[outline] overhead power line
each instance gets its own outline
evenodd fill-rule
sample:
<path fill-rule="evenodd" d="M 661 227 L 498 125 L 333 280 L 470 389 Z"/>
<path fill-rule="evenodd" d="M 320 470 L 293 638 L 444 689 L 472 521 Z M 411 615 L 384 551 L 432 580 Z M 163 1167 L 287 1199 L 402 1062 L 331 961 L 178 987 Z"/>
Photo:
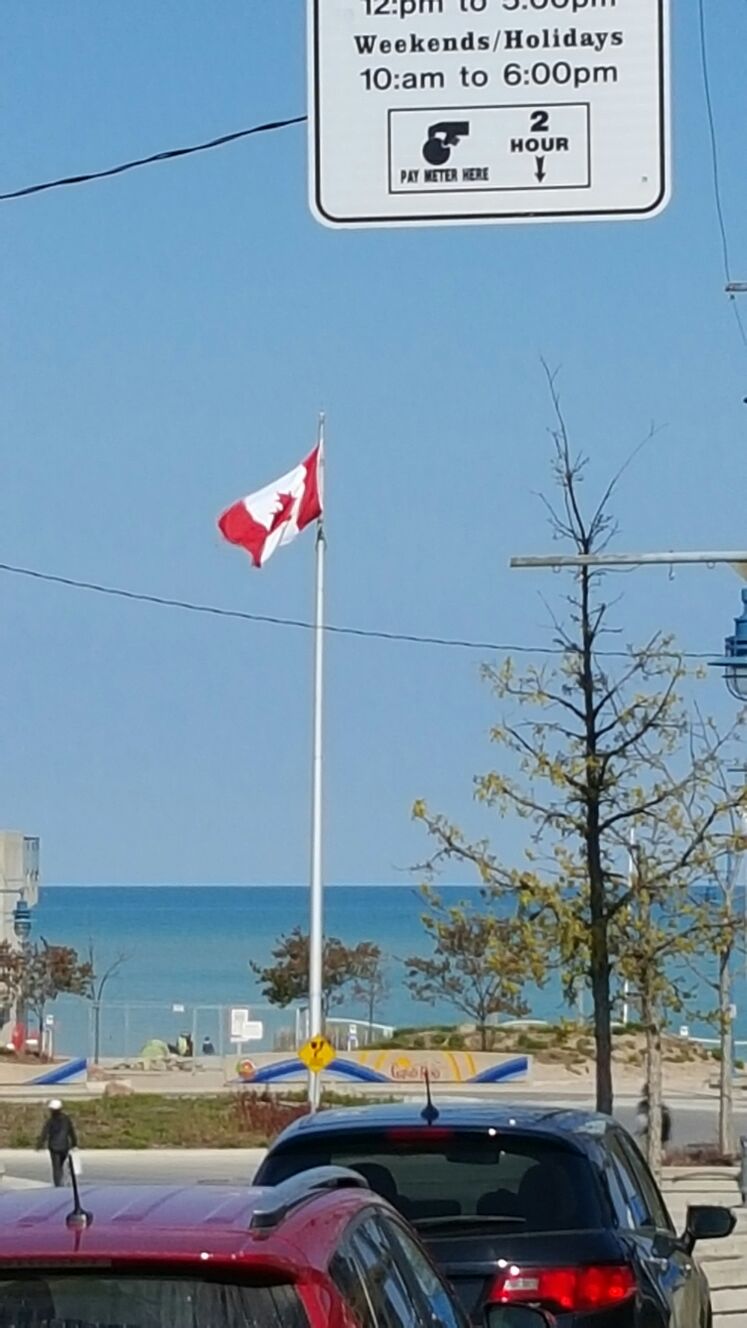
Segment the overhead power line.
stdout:
<path fill-rule="evenodd" d="M 82 184 L 119 175 L 134 169 L 207 151 L 256 135 L 281 129 L 305 122 L 307 117 L 302 115 L 281 120 L 268 122 L 226 134 L 199 144 L 167 150 L 97 171 L 59 178 L 26 186 L 13 191 L 0 194 L 0 202 L 16 199 L 63 187 Z"/>
<path fill-rule="evenodd" d="M 314 623 L 310 620 L 257 613 L 126 589 L 96 582 L 49 573 L 12 564 L 0 563 L 0 572 L 33 580 L 134 602 L 216 617 L 298 629 L 309 631 L 314 630 Z M 555 656 L 569 653 L 558 646 L 537 646 L 389 631 L 381 629 L 367 629 L 344 625 L 325 624 L 324 630 L 331 635 L 485 652 Z M 678 657 L 695 660 L 709 660 L 713 652 L 673 652 Z M 630 659 L 630 652 L 609 650 L 595 652 L 601 657 Z"/>
<path fill-rule="evenodd" d="M 701 63 L 711 156 L 713 191 L 720 236 L 725 285 L 732 285 L 733 281 L 729 237 L 726 224 L 722 193 L 720 167 L 714 109 L 711 85 L 705 11 L 705 0 L 699 0 L 699 30 Z M 736 296 L 732 292 L 729 297 L 742 344 L 747 350 L 747 332 Z"/>

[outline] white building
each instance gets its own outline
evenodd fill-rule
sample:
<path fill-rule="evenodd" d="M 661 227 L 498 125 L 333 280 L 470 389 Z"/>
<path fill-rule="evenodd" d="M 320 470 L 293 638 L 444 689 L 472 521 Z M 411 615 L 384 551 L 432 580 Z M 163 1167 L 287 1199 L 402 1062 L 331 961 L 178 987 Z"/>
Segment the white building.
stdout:
<path fill-rule="evenodd" d="M 0 831 L 0 943 L 6 942 L 19 949 L 22 943 L 16 933 L 16 908 L 20 901 L 30 908 L 35 907 L 38 901 L 39 875 L 39 839 L 14 831 Z M 4 1046 L 10 1037 L 15 1012 L 8 1004 L 0 990 L 0 1040 Z"/>

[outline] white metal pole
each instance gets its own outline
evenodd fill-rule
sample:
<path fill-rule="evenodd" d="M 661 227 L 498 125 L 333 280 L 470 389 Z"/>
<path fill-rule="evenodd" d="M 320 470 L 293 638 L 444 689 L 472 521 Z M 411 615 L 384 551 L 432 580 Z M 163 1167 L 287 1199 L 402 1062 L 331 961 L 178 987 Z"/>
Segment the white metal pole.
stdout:
<path fill-rule="evenodd" d="M 314 632 L 314 673 L 311 815 L 310 925 L 309 930 L 309 1036 L 314 1037 L 323 1033 L 323 944 L 324 933 L 323 910 L 322 843 L 323 817 L 323 705 L 324 629 L 324 579 L 326 543 L 322 516 L 317 524 L 315 561 L 316 573 Z M 324 415 L 319 419 L 319 485 L 323 503 L 324 453 Z M 308 1094 L 311 1107 L 315 1110 L 319 1099 L 319 1077 L 310 1073 Z"/>

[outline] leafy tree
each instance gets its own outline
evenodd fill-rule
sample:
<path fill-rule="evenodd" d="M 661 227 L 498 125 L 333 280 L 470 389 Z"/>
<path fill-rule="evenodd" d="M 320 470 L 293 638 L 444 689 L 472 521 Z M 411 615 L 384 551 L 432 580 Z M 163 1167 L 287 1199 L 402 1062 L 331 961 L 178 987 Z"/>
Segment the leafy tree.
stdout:
<path fill-rule="evenodd" d="M 362 942 L 356 948 L 356 965 L 357 971 L 353 980 L 352 992 L 354 999 L 365 1006 L 370 1036 L 373 1028 L 374 1018 L 378 1007 L 389 991 L 389 984 L 381 948 L 373 942 Z"/>
<path fill-rule="evenodd" d="M 596 1058 L 596 1101 L 598 1109 L 610 1113 L 613 1104 L 611 1020 L 613 967 L 621 920 L 630 904 L 632 887 L 622 867 L 631 825 L 644 835 L 653 826 L 669 826 L 675 850 L 670 861 L 674 876 L 705 866 L 710 832 L 735 795 L 698 803 L 695 794 L 709 784 L 725 744 L 744 720 L 741 715 L 729 733 L 721 737 L 705 724 L 696 750 L 690 747 L 691 713 L 679 692 L 689 674 L 671 639 L 657 632 L 642 645 L 604 649 L 613 627 L 600 569 L 584 564 L 575 571 L 571 591 L 552 616 L 557 663 L 531 665 L 520 673 L 509 658 L 501 667 L 486 667 L 483 673 L 507 711 L 490 734 L 503 753 L 499 767 L 475 779 L 475 794 L 482 805 L 524 820 L 532 831 L 524 865 L 517 868 L 502 863 L 485 842 L 472 843 L 444 816 L 431 813 L 423 801 L 415 804 L 414 814 L 424 822 L 436 845 L 429 864 L 434 870 L 447 858 L 473 863 L 483 886 L 499 898 L 513 897 L 544 931 L 552 954 L 561 967 L 568 995 L 587 980 L 592 992 Z M 614 477 L 597 503 L 586 508 L 581 498 L 586 462 L 573 456 L 553 374 L 547 374 L 555 414 L 553 472 L 560 501 L 546 504 L 554 537 L 576 556 L 602 554 L 617 529 L 609 505 L 621 473 Z M 690 800 L 694 815 L 684 818 L 681 809 Z"/>
<path fill-rule="evenodd" d="M 679 877 L 668 875 L 668 856 L 665 846 L 655 842 L 645 846 L 637 844 L 634 849 L 630 899 L 616 919 L 617 935 L 612 938 L 617 971 L 630 984 L 632 999 L 637 1002 L 645 1032 L 645 1085 L 648 1102 L 647 1159 L 654 1174 L 660 1177 L 662 1161 L 663 1066 L 662 1037 L 667 1015 L 682 1015 L 692 997 L 692 962 L 709 938 L 709 921 L 702 904 L 691 891 L 693 883 L 686 874 Z"/>
<path fill-rule="evenodd" d="M 90 977 L 85 996 L 92 1004 L 94 1024 L 94 1061 L 97 1065 L 100 1059 L 101 1021 L 102 1003 L 105 990 L 110 980 L 118 974 L 121 969 L 130 959 L 130 955 L 124 951 L 117 952 L 109 964 L 99 970 L 94 943 L 90 938 L 88 946 L 88 954 L 87 963 L 90 970 Z"/>
<path fill-rule="evenodd" d="M 735 1153 L 735 1136 L 733 1090 L 734 1061 L 732 986 L 732 965 L 737 953 L 744 953 L 745 942 L 743 913 L 737 913 L 735 897 L 738 883 L 740 860 L 747 847 L 747 820 L 743 789 L 740 807 L 730 807 L 728 820 L 719 843 L 715 843 L 708 872 L 704 903 L 705 925 L 709 934 L 709 942 L 703 946 L 696 970 L 716 996 L 716 1013 L 710 1015 L 719 1033 L 719 1149 L 723 1155 L 730 1156 Z M 716 772 L 717 794 L 723 797 L 728 788 L 727 774 L 722 768 Z"/>
<path fill-rule="evenodd" d="M 264 967 L 251 961 L 250 966 L 260 984 L 265 999 L 271 1004 L 284 1008 L 296 1002 L 308 1002 L 309 950 L 309 936 L 296 926 L 290 933 L 281 936 L 272 952 L 273 963 Z M 378 949 L 365 941 L 355 946 L 347 946 L 338 938 L 326 937 L 323 951 L 323 1014 L 325 1019 L 332 1005 L 339 1004 L 353 983 L 362 978 L 371 962 L 371 952 Z"/>
<path fill-rule="evenodd" d="M 475 1021 L 482 1051 L 491 1049 L 490 1016 L 500 1014 L 518 1017 L 527 1013 L 529 1008 L 523 996 L 525 986 L 530 977 L 538 984 L 544 980 L 546 968 L 536 932 L 525 918 L 516 913 L 512 917 L 499 916 L 495 911 L 477 912 L 465 901 L 448 907 L 433 889 L 426 887 L 424 892 L 430 909 L 421 919 L 433 946 L 432 957 L 411 956 L 405 961 L 407 986 L 416 999 L 423 1002 L 446 1001 Z"/>
<path fill-rule="evenodd" d="M 744 947 L 743 919 L 735 911 L 736 869 L 736 857 L 730 855 L 730 859 L 722 869 L 715 873 L 715 900 L 710 907 L 716 966 L 716 979 L 705 978 L 717 994 L 716 1024 L 719 1037 L 719 1113 L 718 1132 L 720 1152 L 725 1156 L 733 1156 L 735 1152 L 734 1102 L 733 1097 L 734 1061 L 732 984 L 732 965 L 735 954 Z"/>
<path fill-rule="evenodd" d="M 0 945 L 0 1006 L 6 1009 L 13 1007 L 21 992 L 23 979 L 24 963 L 22 952 L 7 941 L 3 941 Z"/>
<path fill-rule="evenodd" d="M 22 987 L 24 1003 L 37 1017 L 40 1033 L 43 1026 L 46 1007 L 63 994 L 86 996 L 93 974 L 88 962 L 82 961 L 74 947 L 51 945 L 43 938 L 40 944 L 29 947 L 26 951 Z"/>

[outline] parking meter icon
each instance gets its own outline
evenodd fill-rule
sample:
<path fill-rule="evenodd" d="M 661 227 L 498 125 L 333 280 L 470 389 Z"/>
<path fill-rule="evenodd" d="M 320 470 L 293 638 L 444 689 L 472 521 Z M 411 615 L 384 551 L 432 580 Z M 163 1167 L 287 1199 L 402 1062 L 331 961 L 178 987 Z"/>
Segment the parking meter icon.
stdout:
<path fill-rule="evenodd" d="M 451 122 L 440 122 L 430 126 L 422 152 L 424 159 L 432 166 L 442 166 L 447 163 L 451 155 L 452 148 L 456 146 L 461 139 L 469 136 L 470 130 L 470 124 L 466 121 L 455 121 Z"/>

